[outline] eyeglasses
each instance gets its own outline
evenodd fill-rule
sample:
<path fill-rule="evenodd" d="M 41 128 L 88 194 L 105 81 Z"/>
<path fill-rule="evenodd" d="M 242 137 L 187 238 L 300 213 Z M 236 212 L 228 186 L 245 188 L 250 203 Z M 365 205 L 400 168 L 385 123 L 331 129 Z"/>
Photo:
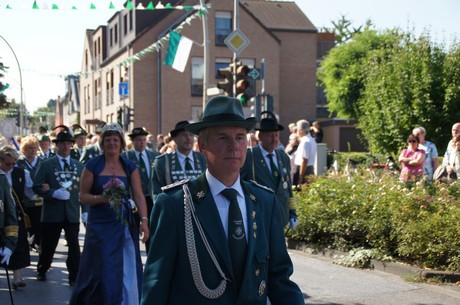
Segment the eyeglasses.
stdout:
<path fill-rule="evenodd" d="M 408 143 L 415 143 L 418 141 L 414 140 L 408 140 Z"/>

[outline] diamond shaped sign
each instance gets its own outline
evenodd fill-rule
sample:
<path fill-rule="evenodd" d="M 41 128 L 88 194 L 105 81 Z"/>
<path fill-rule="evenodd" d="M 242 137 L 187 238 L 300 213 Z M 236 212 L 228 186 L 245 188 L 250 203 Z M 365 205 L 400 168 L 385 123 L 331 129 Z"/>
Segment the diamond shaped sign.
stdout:
<path fill-rule="evenodd" d="M 238 55 L 248 46 L 250 41 L 249 40 L 241 31 L 237 29 L 228 35 L 224 41 L 224 42 L 229 48 L 231 50 Z"/>

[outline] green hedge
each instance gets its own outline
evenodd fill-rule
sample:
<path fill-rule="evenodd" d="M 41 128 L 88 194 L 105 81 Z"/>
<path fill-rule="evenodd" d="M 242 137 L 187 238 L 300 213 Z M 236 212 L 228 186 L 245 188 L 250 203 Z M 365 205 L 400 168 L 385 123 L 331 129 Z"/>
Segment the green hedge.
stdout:
<path fill-rule="evenodd" d="M 372 180 L 368 170 L 363 169 L 353 176 L 327 174 L 317 178 L 295 195 L 300 226 L 287 232 L 288 238 L 344 251 L 358 248 L 373 249 L 398 260 L 429 268 L 456 271 L 460 271 L 460 212 L 459 208 L 460 188 L 460 181 L 449 186 L 445 185 L 437 186 L 423 181 L 409 189 L 399 181 L 397 176 L 385 173 L 378 182 Z"/>

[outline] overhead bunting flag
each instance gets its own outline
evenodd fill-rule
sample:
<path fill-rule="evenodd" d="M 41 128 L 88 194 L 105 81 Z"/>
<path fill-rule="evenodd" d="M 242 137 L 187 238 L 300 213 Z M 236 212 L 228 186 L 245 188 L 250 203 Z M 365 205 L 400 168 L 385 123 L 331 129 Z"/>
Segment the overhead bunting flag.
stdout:
<path fill-rule="evenodd" d="M 33 0 L 30 6 L 21 5 L 14 2 L 14 0 L 10 0 L 12 4 L 8 3 L 5 5 L 0 4 L 0 9 L 9 9 L 7 10 L 30 8 L 33 10 L 79 10 L 77 9 L 84 10 L 108 9 L 147 10 L 182 10 L 189 11 L 192 9 L 199 9 L 201 5 L 188 6 L 178 5 L 174 6 L 169 3 L 164 4 L 160 1 L 155 5 L 153 4 L 153 0 L 148 2 L 147 7 L 144 7 L 143 3 L 140 2 L 136 7 L 133 0 L 108 0 L 100 1 L 104 3 L 91 2 L 83 4 L 81 3 L 74 5 L 66 3 L 66 0 Z M 52 2 L 51 5 L 47 3 Z M 107 4 L 104 2 L 110 2 Z"/>
<path fill-rule="evenodd" d="M 170 38 L 168 46 L 167 52 L 164 63 L 179 71 L 180 72 L 184 72 L 190 53 L 193 41 L 178 33 L 174 31 L 170 31 Z"/>
<path fill-rule="evenodd" d="M 7 82 L 0 90 L 0 94 L 4 92 L 8 87 L 9 89 L 9 85 Z"/>

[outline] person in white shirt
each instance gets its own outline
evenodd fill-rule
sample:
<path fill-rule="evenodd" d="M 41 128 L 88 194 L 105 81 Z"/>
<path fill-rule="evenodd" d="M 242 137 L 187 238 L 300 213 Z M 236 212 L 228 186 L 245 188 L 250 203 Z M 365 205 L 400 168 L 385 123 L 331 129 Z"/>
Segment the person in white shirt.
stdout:
<path fill-rule="evenodd" d="M 294 162 L 296 166 L 296 172 L 294 178 L 293 185 L 299 185 L 306 182 L 306 176 L 310 175 L 314 175 L 315 171 L 314 166 L 316 162 L 317 144 L 315 140 L 311 137 L 310 132 L 310 123 L 306 120 L 300 120 L 296 122 L 297 130 L 297 134 L 300 139 L 300 143 L 297 149 L 295 158 Z"/>

